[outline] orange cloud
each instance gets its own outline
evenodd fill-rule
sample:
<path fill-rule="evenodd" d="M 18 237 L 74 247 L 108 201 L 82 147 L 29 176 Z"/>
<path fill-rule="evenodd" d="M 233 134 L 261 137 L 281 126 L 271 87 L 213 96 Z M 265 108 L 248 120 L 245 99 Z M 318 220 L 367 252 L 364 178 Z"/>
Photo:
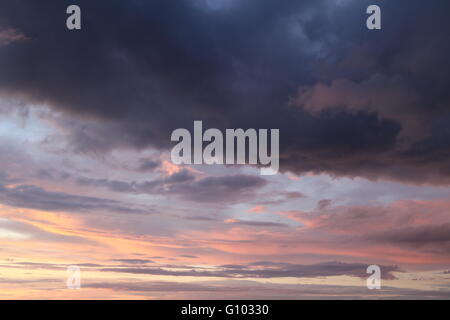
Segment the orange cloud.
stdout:
<path fill-rule="evenodd" d="M 248 210 L 249 213 L 263 213 L 265 210 L 266 209 L 265 206 L 259 205 L 256 206 Z"/>

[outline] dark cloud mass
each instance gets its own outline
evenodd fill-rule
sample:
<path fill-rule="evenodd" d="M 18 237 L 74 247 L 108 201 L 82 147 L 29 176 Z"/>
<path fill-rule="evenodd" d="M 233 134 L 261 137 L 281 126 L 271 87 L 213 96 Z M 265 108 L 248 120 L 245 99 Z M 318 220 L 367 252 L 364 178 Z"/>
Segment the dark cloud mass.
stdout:
<path fill-rule="evenodd" d="M 310 171 L 340 175 L 395 179 L 417 183 L 449 184 L 450 180 L 449 82 L 449 1 L 335 1 L 262 0 L 234 1 L 220 9 L 208 7 L 205 1 L 75 1 L 82 8 L 83 29 L 77 33 L 65 29 L 65 10 L 72 1 L 44 1 L 16 0 L 0 2 L 0 34 L 3 40 L 0 49 L 0 94 L 15 95 L 34 102 L 42 102 L 86 120 L 85 125 L 65 124 L 77 149 L 103 151 L 120 146 L 170 148 L 170 131 L 176 128 L 191 128 L 194 120 L 204 120 L 204 126 L 222 128 L 281 128 L 281 169 L 300 173 Z M 378 33 L 365 29 L 366 7 L 378 2 L 383 9 L 383 29 Z M 153 169 L 157 163 L 143 164 L 141 169 Z"/>

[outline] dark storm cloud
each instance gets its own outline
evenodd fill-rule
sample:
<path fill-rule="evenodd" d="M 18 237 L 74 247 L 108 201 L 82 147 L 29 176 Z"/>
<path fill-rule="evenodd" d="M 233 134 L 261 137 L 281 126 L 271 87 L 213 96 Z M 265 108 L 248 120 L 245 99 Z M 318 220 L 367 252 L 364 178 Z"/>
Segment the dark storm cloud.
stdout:
<path fill-rule="evenodd" d="M 378 233 L 368 236 L 369 239 L 379 242 L 393 244 L 415 248 L 423 250 L 448 253 L 450 249 L 450 222 L 438 225 L 429 225 L 399 228 Z"/>
<path fill-rule="evenodd" d="M 236 1 L 222 9 L 213 10 L 200 1 L 110 1 L 106 2 L 76 1 L 82 7 L 83 27 L 82 31 L 70 32 L 65 27 L 65 8 L 73 2 L 18 0 L 0 3 L 0 20 L 4 30 L 13 30 L 28 37 L 26 41 L 14 41 L 0 47 L 0 92 L 19 95 L 86 119 L 86 124 L 67 122 L 74 148 L 79 151 L 105 151 L 118 146 L 170 148 L 170 132 L 176 128 L 191 128 L 193 120 L 204 120 L 204 126 L 222 128 L 281 128 L 281 170 L 322 172 L 339 175 L 392 178 L 417 182 L 448 183 L 450 179 L 448 153 L 450 137 L 445 119 L 449 119 L 449 65 L 446 60 L 450 52 L 448 41 L 448 0 L 380 2 L 383 12 L 383 30 L 374 32 L 365 29 L 366 7 L 379 1 L 326 1 L 268 0 Z M 321 84 L 337 104 L 321 104 Z"/>

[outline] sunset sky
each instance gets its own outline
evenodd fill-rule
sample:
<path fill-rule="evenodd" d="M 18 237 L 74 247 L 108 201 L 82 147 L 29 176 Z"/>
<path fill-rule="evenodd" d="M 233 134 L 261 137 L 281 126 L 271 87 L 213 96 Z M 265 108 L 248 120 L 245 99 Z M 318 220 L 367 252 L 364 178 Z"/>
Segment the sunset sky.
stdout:
<path fill-rule="evenodd" d="M 449 0 L 100 0 L 0 0 L 0 299 L 331 299 L 421 298 L 450 299 L 450 4 Z M 263 177 L 256 165 L 174 165 L 171 160 L 171 132 L 178 128 L 193 129 L 194 120 L 203 121 L 204 128 L 280 129 L 280 173 Z M 82 30 L 66 29 L 66 7 L 76 3 L 82 11 Z M 382 30 L 368 30 L 366 8 L 375 3 L 382 9 Z M 379 265 L 382 272 L 382 290 L 369 290 L 366 286 L 368 265 Z M 81 268 L 81 290 L 67 289 L 68 265 Z"/>

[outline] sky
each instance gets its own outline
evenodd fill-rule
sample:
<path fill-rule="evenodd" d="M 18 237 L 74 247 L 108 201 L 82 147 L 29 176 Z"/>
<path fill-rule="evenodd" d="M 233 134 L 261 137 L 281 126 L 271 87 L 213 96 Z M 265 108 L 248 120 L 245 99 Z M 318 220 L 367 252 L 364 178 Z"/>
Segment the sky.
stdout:
<path fill-rule="evenodd" d="M 156 0 L 64 1 L 0 0 L 0 299 L 450 299 L 450 63 L 450 38 L 449 2 L 445 0 L 281 0 Z M 207 128 L 280 129 L 280 167 L 277 175 L 263 176 L 255 165 L 175 165 L 171 159 L 171 133 L 178 128 L 192 129 L 197 119 Z M 75 3 L 82 11 L 82 30 L 68 30 L 66 8 Z M 376 4 L 381 8 L 382 30 L 367 30 L 367 6 Z M 370 291 L 366 285 L 368 265 L 380 266 L 382 288 Z M 78 266 L 81 271 L 81 289 L 67 288 L 68 266 Z"/>

